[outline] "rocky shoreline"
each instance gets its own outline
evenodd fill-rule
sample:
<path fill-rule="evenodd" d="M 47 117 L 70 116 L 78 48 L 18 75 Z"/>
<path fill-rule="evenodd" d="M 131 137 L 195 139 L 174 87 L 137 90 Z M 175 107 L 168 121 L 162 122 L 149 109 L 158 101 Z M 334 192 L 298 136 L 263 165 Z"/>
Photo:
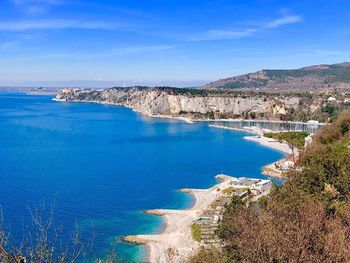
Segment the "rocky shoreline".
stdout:
<path fill-rule="evenodd" d="M 227 119 L 249 118 L 254 117 L 278 120 L 279 116 L 285 114 L 290 110 L 296 110 L 299 105 L 300 98 L 293 96 L 277 96 L 250 93 L 246 94 L 223 92 L 218 91 L 214 92 L 169 88 L 145 88 L 134 87 L 130 88 L 114 88 L 101 90 L 79 89 L 73 89 L 71 88 L 60 90 L 55 99 L 56 101 L 69 102 L 86 102 L 108 104 L 128 107 L 146 116 L 166 118 L 175 118 L 184 120 L 189 122 L 193 120 Z"/>

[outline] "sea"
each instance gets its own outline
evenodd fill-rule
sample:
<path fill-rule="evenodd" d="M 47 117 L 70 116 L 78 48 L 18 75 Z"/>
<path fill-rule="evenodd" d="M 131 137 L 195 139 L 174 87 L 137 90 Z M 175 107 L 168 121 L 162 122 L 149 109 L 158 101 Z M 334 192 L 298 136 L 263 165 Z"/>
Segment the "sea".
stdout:
<path fill-rule="evenodd" d="M 32 211 L 42 210 L 47 217 L 53 215 L 57 226 L 61 227 L 63 243 L 68 242 L 77 227 L 83 240 L 90 245 L 93 239 L 93 256 L 102 258 L 114 249 L 118 256 L 128 262 L 145 260 L 148 251 L 145 247 L 126 244 L 120 241 L 121 236 L 132 234 L 147 234 L 161 232 L 164 226 L 161 218 L 142 213 L 145 209 L 165 208 L 178 209 L 189 208 L 193 203 L 191 196 L 177 191 L 182 188 L 208 188 L 216 183 L 215 175 L 222 173 L 237 177 L 267 178 L 261 174 L 261 167 L 283 157 L 282 153 L 243 139 L 246 133 L 210 127 L 207 122 L 189 124 L 179 120 L 150 118 L 123 107 L 88 103 L 69 103 L 53 101 L 51 96 L 18 93 L 0 92 L 0 202 L 5 228 L 9 231 L 14 242 L 22 242 L 24 233 L 32 226 Z"/>

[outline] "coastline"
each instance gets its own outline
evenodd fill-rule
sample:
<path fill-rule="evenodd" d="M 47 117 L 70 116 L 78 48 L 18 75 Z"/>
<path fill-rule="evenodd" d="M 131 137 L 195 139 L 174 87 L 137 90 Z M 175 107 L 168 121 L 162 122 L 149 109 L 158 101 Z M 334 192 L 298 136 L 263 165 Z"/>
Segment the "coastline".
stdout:
<path fill-rule="evenodd" d="M 261 136 L 245 136 L 244 139 L 254 142 L 255 142 L 265 147 L 268 147 L 284 153 L 286 155 L 282 158 L 274 162 L 264 166 L 262 169 L 262 174 L 265 174 L 264 175 L 272 178 L 285 179 L 284 173 L 278 169 L 277 168 L 278 163 L 284 162 L 288 160 L 288 157 L 292 155 L 293 153 L 291 149 L 288 145 L 287 143 L 281 143 L 273 139 L 267 137 Z M 300 152 L 294 152 L 297 156 Z"/>
<path fill-rule="evenodd" d="M 228 181 L 234 177 L 220 175 L 216 178 L 222 181 L 207 189 L 182 189 L 181 192 L 191 195 L 194 201 L 191 207 L 187 209 L 181 210 L 158 209 L 145 211 L 146 214 L 150 214 L 162 217 L 162 228 L 160 233 L 143 235 L 133 235 L 122 238 L 123 241 L 133 244 L 145 246 L 145 250 L 147 257 L 147 261 L 152 262 L 168 262 L 171 256 L 171 262 L 184 262 L 186 258 L 192 254 L 200 247 L 200 243 L 192 239 L 191 227 L 192 223 L 200 216 L 201 212 L 209 206 L 223 191 L 217 191 L 218 187 L 221 190 L 228 186 Z M 262 145 L 288 154 L 288 145 L 274 141 L 272 139 L 257 135 L 258 131 L 245 129 L 233 128 L 217 125 L 209 125 L 210 127 L 227 129 L 237 131 L 242 131 L 254 134 L 257 136 L 244 136 L 244 139 L 256 142 Z M 153 118 L 161 118 L 181 120 L 187 123 L 215 121 L 215 120 L 195 120 L 178 116 L 163 115 L 157 114 L 157 115 L 137 110 L 127 105 L 112 103 L 102 103 L 98 101 L 81 101 L 77 100 L 67 102 L 77 102 L 103 104 L 126 107 L 145 116 Z M 235 120 L 232 119 L 228 121 L 242 121 L 244 120 Z M 62 100 L 52 99 L 56 101 Z"/>
<path fill-rule="evenodd" d="M 165 119 L 171 119 L 183 121 L 189 124 L 193 124 L 196 120 L 193 120 L 193 119 L 181 116 L 164 115 L 160 114 L 152 114 L 144 111 L 138 110 L 130 106 L 123 104 L 114 103 L 110 102 L 105 102 L 101 103 L 100 101 L 93 101 L 73 100 L 68 101 L 64 100 L 60 100 L 56 98 L 54 98 L 51 100 L 58 102 L 63 102 L 86 103 L 90 103 L 107 105 L 118 106 L 128 108 L 135 112 L 139 113 L 144 116 L 147 117 Z"/>
<path fill-rule="evenodd" d="M 270 119 L 214 119 L 194 119 L 189 117 L 181 116 L 170 115 L 160 114 L 153 114 L 148 112 L 133 108 L 134 107 L 124 104 L 120 103 L 106 102 L 96 101 L 72 100 L 66 101 L 68 100 L 62 100 L 55 98 L 51 100 L 58 102 L 62 102 L 87 103 L 91 103 L 109 105 L 120 106 L 125 107 L 131 109 L 135 112 L 137 112 L 144 116 L 149 117 L 156 118 L 171 119 L 180 120 L 190 124 L 197 122 L 255 122 L 259 123 L 260 122 L 281 123 L 285 123 L 285 121 Z M 307 124 L 306 122 L 294 121 L 289 121 L 288 124 Z M 236 128 L 232 128 L 226 127 L 229 129 L 249 132 L 248 130 Z M 214 124 L 210 126 L 219 126 L 216 128 L 224 128 L 224 126 L 218 127 L 221 125 L 214 125 Z M 319 125 L 326 125 L 326 123 L 319 123 Z M 254 133 L 256 132 L 251 132 Z"/>
<path fill-rule="evenodd" d="M 252 135 L 242 137 L 246 140 L 248 140 L 259 144 L 263 146 L 277 150 L 284 153 L 285 154 L 289 155 L 293 153 L 291 149 L 288 145 L 287 143 L 283 143 L 276 140 L 272 138 L 265 137 L 261 131 L 259 130 L 252 130 L 237 128 L 228 127 L 219 125 L 209 125 L 209 128 L 210 127 L 229 130 L 251 133 Z"/>
<path fill-rule="evenodd" d="M 254 142 L 260 144 L 261 146 L 276 150 L 282 152 L 285 156 L 279 160 L 269 164 L 265 165 L 262 169 L 262 174 L 268 177 L 272 178 L 285 179 L 283 172 L 276 168 L 277 164 L 288 160 L 288 157 L 294 153 L 287 143 L 283 143 L 278 141 L 274 139 L 263 136 L 263 132 L 259 130 L 251 130 L 238 128 L 234 128 L 218 125 L 208 125 L 211 127 L 230 130 L 237 131 L 241 131 L 250 133 L 255 135 L 246 136 L 242 137 L 246 140 Z M 299 152 L 297 149 L 294 155 L 298 156 Z"/>
<path fill-rule="evenodd" d="M 230 130 L 235 131 L 241 131 L 253 134 L 257 134 L 257 132 L 252 130 L 244 129 L 240 128 L 236 128 L 230 127 L 219 125 L 210 124 L 209 127 L 217 128 L 222 129 Z"/>
<path fill-rule="evenodd" d="M 293 154 L 291 149 L 288 145 L 287 143 L 282 143 L 274 139 L 266 137 L 262 135 L 257 135 L 255 136 L 244 136 L 243 138 L 246 140 L 250 141 L 255 142 L 263 146 L 282 152 L 287 155 Z"/>
<path fill-rule="evenodd" d="M 226 175 L 217 175 L 216 178 L 220 181 L 216 184 L 208 189 L 180 189 L 181 192 L 192 195 L 194 199 L 194 203 L 192 207 L 182 210 L 160 209 L 148 210 L 144 213 L 161 216 L 164 221 L 164 227 L 162 232 L 157 234 L 139 235 L 133 235 L 124 237 L 122 240 L 126 242 L 138 245 L 143 245 L 147 247 L 148 262 L 167 263 L 171 257 L 172 262 L 182 262 L 200 247 L 200 243 L 192 239 L 191 226 L 194 220 L 198 218 L 203 210 L 209 206 L 213 201 L 221 195 L 223 195 L 222 191 L 217 191 L 230 187 L 229 182 L 234 178 Z"/>

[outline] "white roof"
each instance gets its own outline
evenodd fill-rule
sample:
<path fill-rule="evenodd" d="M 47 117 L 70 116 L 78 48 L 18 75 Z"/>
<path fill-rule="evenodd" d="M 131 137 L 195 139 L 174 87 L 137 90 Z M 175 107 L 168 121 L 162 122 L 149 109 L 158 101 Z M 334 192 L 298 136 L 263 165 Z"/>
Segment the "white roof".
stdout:
<path fill-rule="evenodd" d="M 309 124 L 319 124 L 319 121 L 315 120 L 310 120 L 306 122 Z"/>

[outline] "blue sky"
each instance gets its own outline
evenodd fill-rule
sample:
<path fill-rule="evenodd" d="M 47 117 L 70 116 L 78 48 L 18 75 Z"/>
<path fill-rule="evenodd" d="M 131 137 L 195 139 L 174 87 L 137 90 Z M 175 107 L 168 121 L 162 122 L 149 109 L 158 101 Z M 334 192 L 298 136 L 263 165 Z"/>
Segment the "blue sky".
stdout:
<path fill-rule="evenodd" d="M 217 79 L 267 68 L 293 68 L 314 64 L 350 61 L 350 0 L 315 0 L 295 1 L 260 0 L 244 1 L 224 0 L 210 1 L 180 0 L 0 0 L 0 85 L 83 86 L 96 86 L 105 87 L 126 84 L 193 86 Z"/>

